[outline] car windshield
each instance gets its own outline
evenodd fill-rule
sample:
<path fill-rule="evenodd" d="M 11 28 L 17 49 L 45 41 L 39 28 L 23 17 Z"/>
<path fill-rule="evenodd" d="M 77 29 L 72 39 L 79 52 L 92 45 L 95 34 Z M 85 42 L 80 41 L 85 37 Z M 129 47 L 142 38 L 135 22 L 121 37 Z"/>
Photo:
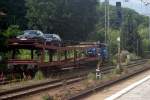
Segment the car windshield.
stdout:
<path fill-rule="evenodd" d="M 32 35 L 38 35 L 43 34 L 39 31 L 32 30 L 31 30 L 24 31 L 24 34 L 27 35 L 31 34 Z"/>
<path fill-rule="evenodd" d="M 61 38 L 56 34 L 44 34 L 45 39 L 50 40 L 54 40 L 61 41 Z"/>
<path fill-rule="evenodd" d="M 45 37 L 48 38 L 52 38 L 54 36 L 51 34 L 45 34 Z"/>

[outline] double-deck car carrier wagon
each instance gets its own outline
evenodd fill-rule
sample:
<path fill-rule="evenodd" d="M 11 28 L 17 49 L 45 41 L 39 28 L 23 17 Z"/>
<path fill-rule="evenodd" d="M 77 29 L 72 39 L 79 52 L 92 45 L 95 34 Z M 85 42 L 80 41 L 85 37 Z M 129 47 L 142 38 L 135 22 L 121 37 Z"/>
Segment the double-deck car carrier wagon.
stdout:
<path fill-rule="evenodd" d="M 8 41 L 8 46 L 10 53 L 11 56 L 10 57 L 8 60 L 8 64 L 9 66 L 18 65 L 33 65 L 39 67 L 60 67 L 58 68 L 68 67 L 81 63 L 92 61 L 93 61 L 97 60 L 97 56 L 87 56 L 86 51 L 90 48 L 94 48 L 97 50 L 102 46 L 106 45 L 105 44 L 87 43 L 83 43 L 75 45 L 68 45 L 64 47 L 59 47 L 49 43 L 50 44 L 47 44 L 44 42 L 33 39 L 31 40 L 24 40 L 12 39 Z M 22 49 L 26 50 L 30 50 L 30 58 L 26 59 L 21 59 L 17 57 L 18 53 L 17 52 L 18 50 L 22 50 Z M 48 56 L 48 58 L 45 57 Z M 35 57 L 36 56 L 38 57 Z"/>

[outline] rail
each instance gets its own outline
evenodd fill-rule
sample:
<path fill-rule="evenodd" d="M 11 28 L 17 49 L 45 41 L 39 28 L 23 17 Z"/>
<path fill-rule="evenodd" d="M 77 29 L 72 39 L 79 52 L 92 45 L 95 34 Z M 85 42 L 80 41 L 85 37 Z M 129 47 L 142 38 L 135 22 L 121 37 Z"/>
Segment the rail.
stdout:
<path fill-rule="evenodd" d="M 11 99 L 26 95 L 35 93 L 48 89 L 52 89 L 57 88 L 61 86 L 63 86 L 63 80 L 66 80 L 66 83 L 69 84 L 70 84 L 81 81 L 81 80 L 85 79 L 89 72 L 79 75 L 58 80 L 48 81 L 41 83 L 33 85 L 31 85 L 19 88 L 9 90 L 1 92 L 0 93 L 0 99 L 4 100 L 7 99 Z M 116 80 L 112 80 L 107 83 L 103 84 L 100 84 L 100 86 L 92 88 L 86 91 L 80 93 L 76 95 L 70 97 L 70 99 L 74 99 L 79 97 L 85 95 L 94 89 L 95 91 L 97 88 L 101 88 L 109 85 L 124 79 L 135 74 L 146 70 L 150 68 L 145 67 L 145 68 L 138 70 L 133 73 L 128 74 Z M 110 72 L 110 70 L 114 69 L 114 66 L 110 66 L 108 67 L 104 67 L 102 70 L 103 74 L 106 74 Z M 134 63 L 127 65 L 131 67 L 147 62 L 145 61 L 147 60 L 143 60 L 136 64 Z"/>

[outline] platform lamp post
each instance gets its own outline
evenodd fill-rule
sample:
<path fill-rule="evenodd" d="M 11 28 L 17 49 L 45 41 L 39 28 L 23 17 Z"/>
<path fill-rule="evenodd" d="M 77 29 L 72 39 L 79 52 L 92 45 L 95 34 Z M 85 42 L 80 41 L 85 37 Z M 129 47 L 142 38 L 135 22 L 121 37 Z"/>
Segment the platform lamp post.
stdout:
<path fill-rule="evenodd" d="M 121 59 L 120 55 L 121 51 L 120 41 L 120 37 L 117 37 L 118 49 L 118 55 L 117 59 L 118 57 L 117 62 L 117 68 L 120 72 L 121 70 Z"/>
<path fill-rule="evenodd" d="M 6 14 L 4 12 L 0 11 L 0 19 L 1 21 L 1 17 L 6 16 Z M 3 58 L 1 54 L 0 55 L 0 63 L 3 59 Z M 1 29 L 0 27 L 0 31 L 1 33 Z"/>
<path fill-rule="evenodd" d="M 2 60 L 2 55 L 0 53 L 0 63 Z"/>
<path fill-rule="evenodd" d="M 0 19 L 1 21 L 1 17 L 6 16 L 6 14 L 4 12 L 0 11 Z M 1 28 L 0 30 L 1 32 Z"/>

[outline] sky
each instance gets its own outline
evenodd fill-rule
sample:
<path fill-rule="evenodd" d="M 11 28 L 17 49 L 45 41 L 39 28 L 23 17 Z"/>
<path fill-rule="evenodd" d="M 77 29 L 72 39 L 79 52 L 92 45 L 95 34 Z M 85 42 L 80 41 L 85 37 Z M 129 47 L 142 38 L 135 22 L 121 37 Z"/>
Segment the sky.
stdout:
<path fill-rule="evenodd" d="M 119 1 L 121 2 L 123 7 L 129 8 L 133 9 L 139 13 L 145 15 L 150 15 L 150 5 L 146 6 L 145 5 L 142 1 L 141 3 L 141 0 L 109 0 L 110 4 L 115 6 L 116 2 Z M 100 0 L 102 2 L 106 0 Z M 150 2 L 150 0 L 146 0 L 149 2 Z M 127 1 L 129 2 L 124 2 Z"/>

